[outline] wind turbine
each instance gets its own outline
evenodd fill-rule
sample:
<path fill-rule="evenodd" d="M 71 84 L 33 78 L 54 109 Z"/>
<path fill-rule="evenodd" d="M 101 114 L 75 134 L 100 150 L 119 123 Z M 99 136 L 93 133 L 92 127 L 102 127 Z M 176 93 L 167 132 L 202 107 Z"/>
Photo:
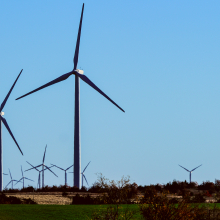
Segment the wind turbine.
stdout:
<path fill-rule="evenodd" d="M 191 173 L 196 169 L 201 166 L 202 166 L 202 164 L 200 165 L 199 166 L 195 168 L 190 171 L 189 170 L 185 168 L 180 165 L 178 165 L 190 173 L 189 176 L 190 182 L 191 184 Z"/>
<path fill-rule="evenodd" d="M 42 188 L 44 188 L 44 173 L 45 167 L 49 170 L 57 177 L 59 177 L 52 171 L 51 171 L 49 167 L 48 167 L 44 164 L 46 151 L 47 145 L 46 145 L 43 158 L 42 162 L 43 163 L 39 165 L 31 168 L 25 171 L 27 171 L 32 169 L 36 169 L 38 167 L 42 166 L 42 171 L 41 169 L 42 173 Z"/>
<path fill-rule="evenodd" d="M 90 163 L 92 161 L 90 161 L 84 169 L 82 173 L 81 172 L 82 176 L 82 188 L 83 186 L 83 177 L 87 183 L 87 185 L 89 185 L 85 176 L 84 173 L 86 169 Z"/>
<path fill-rule="evenodd" d="M 31 166 L 33 167 L 27 170 L 25 170 L 25 172 L 33 169 L 37 170 L 39 172 L 38 176 L 38 180 L 39 190 L 41 188 L 40 179 L 40 174 L 43 170 L 40 170 L 35 167 L 27 161 L 26 162 Z M 44 171 L 48 169 L 48 168 L 44 168 L 44 170 Z M 55 176 L 57 174 L 55 174 L 49 169 Z M 52 165 L 51 167 L 48 167 L 50 168 L 53 167 Z"/>
<path fill-rule="evenodd" d="M 26 179 L 32 181 L 34 180 L 28 179 L 26 176 L 25 178 L 23 174 L 22 165 L 21 168 L 22 178 L 18 181 L 17 182 L 15 185 L 23 179 L 23 190 L 24 188 L 24 179 Z"/>
<path fill-rule="evenodd" d="M 64 171 L 65 171 L 65 186 L 67 186 L 67 175 L 66 171 L 72 167 L 74 165 L 72 165 L 66 169 L 64 169 L 53 164 L 50 165 L 52 165 Z"/>
<path fill-rule="evenodd" d="M 21 153 L 23 156 L 23 154 L 15 138 L 14 137 L 13 133 L 11 131 L 5 118 L 3 118 L 4 112 L 2 111 L 12 91 L 17 81 L 23 70 L 24 69 L 22 69 L 19 74 L 11 88 L 5 98 L 0 107 L 0 191 L 3 191 L 3 152 L 2 135 L 2 121 L 11 136 Z"/>
<path fill-rule="evenodd" d="M 80 136 L 80 100 L 79 79 L 81 79 L 106 98 L 121 110 L 121 111 L 126 112 L 111 99 L 101 90 L 87 77 L 83 74 L 83 70 L 77 69 L 78 60 L 79 52 L 80 40 L 82 23 L 84 7 L 84 3 L 83 3 L 80 21 L 79 26 L 77 39 L 74 57 L 73 61 L 74 65 L 74 66 L 73 70 L 63 75 L 36 89 L 16 99 L 17 100 L 40 90 L 47 87 L 67 79 L 70 75 L 75 75 L 75 112 L 74 133 L 74 170 L 73 168 L 74 176 L 74 186 L 76 186 L 80 189 L 80 184 L 81 162 L 81 157 Z"/>
<path fill-rule="evenodd" d="M 11 181 L 6 185 L 5 190 L 10 183 L 12 184 L 12 190 L 13 188 L 13 182 L 17 182 L 18 181 L 13 179 L 11 174 L 10 169 L 9 170 Z"/>

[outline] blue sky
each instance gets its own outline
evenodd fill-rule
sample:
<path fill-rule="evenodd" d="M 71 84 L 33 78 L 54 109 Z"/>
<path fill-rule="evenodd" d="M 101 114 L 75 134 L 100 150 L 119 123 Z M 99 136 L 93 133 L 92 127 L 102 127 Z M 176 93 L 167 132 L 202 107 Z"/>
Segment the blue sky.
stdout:
<path fill-rule="evenodd" d="M 91 80 L 111 98 L 124 109 L 125 114 L 82 81 L 80 83 L 81 113 L 81 141 L 82 169 L 91 161 L 85 173 L 90 186 L 97 180 L 96 173 L 101 173 L 108 178 L 116 180 L 130 174 L 131 181 L 141 185 L 160 183 L 166 183 L 174 179 L 182 181 L 190 179 L 188 173 L 177 165 L 179 164 L 191 170 L 200 164 L 204 164 L 192 174 L 192 180 L 200 183 L 207 180 L 213 181 L 220 178 L 219 170 L 220 138 L 220 107 L 219 103 L 220 91 L 219 82 L 220 58 L 219 1 L 123 1 L 84 1 L 85 5 L 78 65 Z M 47 143 L 46 165 L 53 163 L 65 169 L 73 163 L 74 114 L 74 77 L 17 101 L 16 98 L 72 70 L 74 53 L 81 9 L 83 2 L 79 1 L 9 1 L 1 1 L 0 9 L 0 101 L 4 99 L 12 84 L 22 68 L 23 72 L 16 85 L 4 110 L 6 118 L 24 154 L 22 156 L 5 128 L 3 128 L 4 172 L 8 173 L 9 167 L 15 180 L 20 178 L 20 165 L 24 170 L 29 168 L 28 161 L 34 165 L 41 163 L 45 146 Z M 59 178 L 45 172 L 45 185 L 59 185 L 64 183 L 64 172 L 54 168 Z M 31 171 L 25 173 L 27 177 L 37 181 L 37 172 Z M 72 174 L 68 174 L 68 183 L 72 186 L 73 179 Z M 4 184 L 10 181 L 7 175 L 4 179 Z"/>

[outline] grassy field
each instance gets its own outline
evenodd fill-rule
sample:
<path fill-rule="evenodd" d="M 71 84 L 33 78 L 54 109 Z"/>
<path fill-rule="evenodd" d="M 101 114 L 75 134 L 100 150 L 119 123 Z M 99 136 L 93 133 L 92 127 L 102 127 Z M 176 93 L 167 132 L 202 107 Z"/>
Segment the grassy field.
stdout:
<path fill-rule="evenodd" d="M 107 205 L 0 205 L 0 219 L 3 220 L 40 220 L 45 219 L 50 220 L 54 219 L 63 220 L 68 220 L 87 219 L 91 219 L 91 216 L 94 212 L 102 210 L 107 209 Z M 138 211 L 139 210 L 137 205 L 129 205 L 128 204 L 130 210 Z M 135 214 L 135 219 L 141 219 L 141 216 L 139 214 Z M 125 210 L 127 206 L 127 205 L 120 205 L 121 209 L 120 210 L 124 209 Z"/>
<path fill-rule="evenodd" d="M 109 205 L 0 205 L 0 220 L 40 220 L 45 219 L 50 220 L 54 219 L 61 220 L 66 220 L 91 219 L 92 214 L 99 211 L 106 210 L 108 206 Z M 124 212 L 127 207 L 132 211 L 136 211 L 137 213 L 138 214 L 134 215 L 134 219 L 142 219 L 140 213 L 139 215 L 139 210 L 138 205 L 120 205 L 120 210 L 124 210 Z M 211 208 L 213 208 L 215 204 L 209 204 L 205 203 Z M 216 204 L 218 208 L 220 208 L 220 204 Z"/>

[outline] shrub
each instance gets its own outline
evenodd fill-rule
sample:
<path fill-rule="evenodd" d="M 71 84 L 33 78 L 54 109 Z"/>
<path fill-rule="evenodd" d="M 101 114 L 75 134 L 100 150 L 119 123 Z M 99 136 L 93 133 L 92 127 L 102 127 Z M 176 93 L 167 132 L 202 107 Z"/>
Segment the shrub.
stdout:
<path fill-rule="evenodd" d="M 196 194 L 190 201 L 193 203 L 204 203 L 206 201 L 204 197 L 200 194 Z"/>
<path fill-rule="evenodd" d="M 110 181 L 101 174 L 98 174 L 98 180 L 93 185 L 93 189 L 99 189 L 99 193 L 102 193 L 102 196 L 100 198 L 104 204 L 127 204 L 132 203 L 135 199 L 138 191 L 137 189 L 138 187 L 136 183 L 130 184 L 130 180 L 129 177 L 124 177 L 124 176 L 118 181 L 113 181 L 115 180 Z"/>
<path fill-rule="evenodd" d="M 67 192 L 63 192 L 62 195 L 64 197 L 65 197 L 69 194 Z"/>
<path fill-rule="evenodd" d="M 20 190 L 20 192 L 33 192 L 35 189 L 31 186 L 27 186 L 29 187 L 26 187 Z"/>
<path fill-rule="evenodd" d="M 81 196 L 77 193 L 72 199 L 72 203 L 70 204 L 103 204 L 102 200 L 98 197 L 96 198 L 92 198 L 89 194 L 86 196 Z"/>
<path fill-rule="evenodd" d="M 154 196 L 150 196 L 148 200 L 148 204 L 141 204 L 139 205 L 140 211 L 144 219 L 159 220 L 183 220 L 187 219 L 188 220 L 201 219 L 201 217 L 204 213 L 204 210 L 200 209 L 196 206 L 192 206 L 186 202 L 188 202 L 188 200 L 183 198 L 182 201 L 179 201 L 178 204 L 174 204 L 174 200 L 169 200 L 166 194 L 157 195 L 155 194 Z"/>

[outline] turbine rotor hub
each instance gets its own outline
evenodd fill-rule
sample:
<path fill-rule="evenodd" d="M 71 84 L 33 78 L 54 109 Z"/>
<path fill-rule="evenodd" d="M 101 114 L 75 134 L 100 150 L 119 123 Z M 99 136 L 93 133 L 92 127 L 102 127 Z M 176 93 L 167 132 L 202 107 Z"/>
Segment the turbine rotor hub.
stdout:
<path fill-rule="evenodd" d="M 0 115 L 3 116 L 4 114 L 4 112 L 0 112 Z"/>
<path fill-rule="evenodd" d="M 74 70 L 80 74 L 84 74 L 84 71 L 79 69 Z"/>

